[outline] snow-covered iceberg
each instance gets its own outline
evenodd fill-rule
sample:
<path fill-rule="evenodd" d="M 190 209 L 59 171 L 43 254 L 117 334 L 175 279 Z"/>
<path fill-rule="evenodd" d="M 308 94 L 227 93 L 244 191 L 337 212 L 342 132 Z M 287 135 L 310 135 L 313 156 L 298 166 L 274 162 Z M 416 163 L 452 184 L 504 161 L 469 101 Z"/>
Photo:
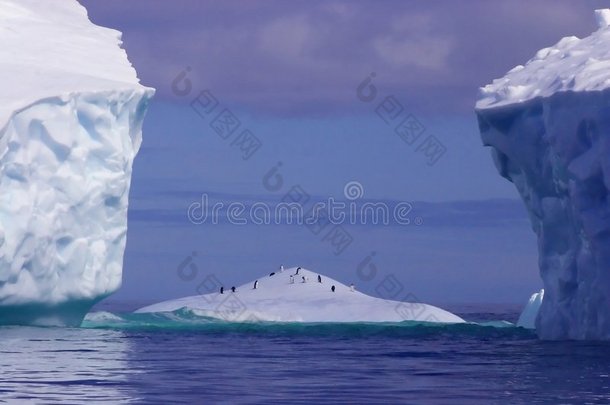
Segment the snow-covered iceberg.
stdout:
<path fill-rule="evenodd" d="M 610 339 L 610 200 L 608 194 L 610 183 L 610 26 L 610 10 L 597 10 L 599 29 L 584 40 L 574 37 L 563 38 L 554 46 L 541 50 L 523 66 L 518 66 L 499 79 L 483 88 L 476 106 L 481 134 L 485 145 L 491 146 L 494 161 L 500 174 L 515 184 L 528 210 L 533 229 L 538 237 L 539 265 L 545 291 L 536 326 L 538 336 L 547 339 Z"/>
<path fill-rule="evenodd" d="M 413 321 L 441 323 L 464 323 L 463 319 L 449 312 L 427 304 L 402 302 L 380 299 L 362 293 L 333 279 L 303 268 L 296 274 L 297 268 L 290 268 L 272 275 L 266 275 L 258 279 L 257 288 L 254 288 L 254 281 L 237 287 L 234 293 L 226 286 L 223 294 L 219 292 L 182 298 L 159 303 L 142 308 L 136 311 L 140 313 L 153 312 L 171 312 L 185 308 L 192 310 L 195 314 L 228 321 L 322 322 L 390 322 Z"/>
<path fill-rule="evenodd" d="M 120 285 L 127 226 L 127 209 L 132 163 L 141 143 L 141 127 L 148 102 L 155 90 L 141 86 L 121 44 L 121 32 L 91 24 L 85 9 L 75 0 L 0 0 L 0 79 L 2 91 L 0 95 L 0 324 L 43 324 L 78 325 L 92 304 L 118 289 Z"/>

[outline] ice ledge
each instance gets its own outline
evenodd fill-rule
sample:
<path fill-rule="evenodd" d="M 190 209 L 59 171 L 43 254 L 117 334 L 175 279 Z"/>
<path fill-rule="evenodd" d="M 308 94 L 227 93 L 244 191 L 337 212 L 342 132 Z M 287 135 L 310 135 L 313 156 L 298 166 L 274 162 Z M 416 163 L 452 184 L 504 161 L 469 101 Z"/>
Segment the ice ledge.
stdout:
<path fill-rule="evenodd" d="M 4 127 L 14 112 L 49 97 L 64 96 L 84 92 L 112 91 L 119 89 L 148 89 L 140 84 L 135 70 L 129 61 L 125 50 L 121 48 L 121 33 L 116 30 L 95 25 L 89 21 L 86 9 L 75 0 L 0 0 L 0 46 L 2 57 L 0 65 L 0 128 Z"/>
<path fill-rule="evenodd" d="M 509 71 L 504 77 L 496 80 L 480 89 L 476 109 L 481 110 L 522 103 L 535 98 L 545 98 L 559 92 L 576 91 L 576 92 L 605 90 L 610 87 L 610 31 L 608 27 L 610 20 L 610 9 L 596 10 L 595 15 L 599 29 L 587 37 L 582 39 L 572 36 L 563 38 L 553 46 L 539 50 L 534 57 L 523 66 L 518 66 Z"/>

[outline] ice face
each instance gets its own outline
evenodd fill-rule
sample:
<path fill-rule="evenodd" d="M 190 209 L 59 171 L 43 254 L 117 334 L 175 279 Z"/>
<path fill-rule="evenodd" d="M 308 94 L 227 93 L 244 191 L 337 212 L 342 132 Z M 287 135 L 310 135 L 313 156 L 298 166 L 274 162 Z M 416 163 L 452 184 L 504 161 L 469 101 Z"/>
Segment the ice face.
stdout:
<path fill-rule="evenodd" d="M 610 205 L 608 199 L 610 178 L 610 91 L 596 92 L 566 92 L 516 105 L 478 111 L 480 129 L 484 143 L 492 147 L 494 161 L 501 175 L 514 183 L 528 210 L 533 229 L 538 236 L 539 266 L 546 294 L 538 317 L 537 330 L 542 338 L 568 338 L 583 339 L 610 338 Z"/>
<path fill-rule="evenodd" d="M 573 83 L 590 83 L 579 90 L 576 85 L 568 92 L 560 85 L 553 93 L 545 86 L 548 80 L 541 77 L 539 96 L 512 99 L 489 104 L 491 93 L 486 91 L 477 106 L 479 125 L 484 144 L 490 146 L 496 167 L 502 176 L 514 183 L 528 210 L 533 229 L 538 237 L 539 265 L 545 291 L 536 326 L 539 336 L 546 339 L 610 339 L 610 202 L 608 195 L 610 180 L 610 90 L 603 86 L 602 75 L 609 76 L 606 67 L 610 62 L 610 33 L 601 22 L 602 28 L 590 37 L 578 41 L 561 60 L 540 58 L 518 70 L 519 77 L 509 72 L 506 77 L 487 88 L 498 92 L 496 99 L 500 100 L 510 86 L 532 86 L 537 75 L 544 74 Z M 497 83 L 511 83 L 503 88 Z M 585 67 L 579 64 L 583 60 L 588 61 Z M 598 13 L 599 19 L 603 17 L 606 13 Z"/>
<path fill-rule="evenodd" d="M 83 8 L 76 1 L 24 2 L 2 0 L 0 4 L 0 24 L 8 30 L 0 32 L 0 46 L 9 54 L 0 65 L 0 78 L 4 89 L 0 111 L 0 253 L 0 323 L 78 325 L 91 305 L 120 287 L 127 226 L 127 211 L 132 163 L 140 146 L 142 121 L 153 90 L 141 86 L 120 45 L 118 32 L 90 24 Z"/>
<path fill-rule="evenodd" d="M 68 98 L 46 99 L 14 115 L 1 134 L 5 146 L 0 163 L 0 230 L 3 236 L 0 247 L 0 304 L 5 305 L 20 305 L 32 303 L 58 304 L 81 299 L 94 300 L 114 292 L 120 285 L 123 253 L 125 246 L 128 196 L 132 163 L 140 143 L 140 126 L 147 103 L 141 92 L 79 94 Z"/>

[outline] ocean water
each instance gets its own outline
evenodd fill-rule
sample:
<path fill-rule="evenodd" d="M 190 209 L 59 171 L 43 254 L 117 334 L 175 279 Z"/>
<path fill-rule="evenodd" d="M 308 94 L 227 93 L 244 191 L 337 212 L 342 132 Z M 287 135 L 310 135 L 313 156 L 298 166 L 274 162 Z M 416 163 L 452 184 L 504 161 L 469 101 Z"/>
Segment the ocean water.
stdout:
<path fill-rule="evenodd" d="M 483 312 L 471 307 L 459 314 L 474 323 L 465 325 L 427 325 L 419 323 L 363 324 L 232 324 L 194 316 L 185 310 L 170 314 L 136 314 L 102 311 L 90 313 L 81 328 L 0 327 L 0 403 L 178 403 L 201 404 L 226 403 L 419 403 L 423 404 L 606 403 L 610 402 L 610 345 L 601 343 L 565 342 L 541 342 L 532 332 L 512 326 L 518 312 L 495 308 Z"/>

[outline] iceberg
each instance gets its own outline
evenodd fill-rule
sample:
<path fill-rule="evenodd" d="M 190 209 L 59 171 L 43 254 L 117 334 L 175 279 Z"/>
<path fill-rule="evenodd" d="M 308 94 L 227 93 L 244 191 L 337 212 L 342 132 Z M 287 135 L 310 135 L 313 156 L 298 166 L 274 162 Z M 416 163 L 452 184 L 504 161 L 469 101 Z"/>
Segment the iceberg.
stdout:
<path fill-rule="evenodd" d="M 517 327 L 522 327 L 528 329 L 536 329 L 535 322 L 541 305 L 544 297 L 544 289 L 542 289 L 538 292 L 533 294 L 532 295 L 529 300 L 521 314 L 517 322 Z"/>
<path fill-rule="evenodd" d="M 518 66 L 499 79 L 481 89 L 476 111 L 483 144 L 491 147 L 493 160 L 501 176 L 513 182 L 527 208 L 533 229 L 538 239 L 539 267 L 544 287 L 544 296 L 536 322 L 537 333 L 541 339 L 586 339 L 601 340 L 610 338 L 610 200 L 608 196 L 610 175 L 610 10 L 596 10 L 599 29 L 586 38 L 566 37 L 553 46 L 541 50 L 523 66 Z"/>
<path fill-rule="evenodd" d="M 149 313 L 172 312 L 186 308 L 197 315 L 233 322 L 250 322 L 259 321 L 282 322 L 393 322 L 412 321 L 438 323 L 464 323 L 463 319 L 447 311 L 427 304 L 393 301 L 369 296 L 333 279 L 306 269 L 293 267 L 271 275 L 266 275 L 249 283 L 236 287 L 235 293 L 225 287 L 224 293 L 216 292 L 208 294 L 186 297 L 155 304 L 138 309 L 136 313 Z"/>
<path fill-rule="evenodd" d="M 3 91 L 0 95 L 0 324 L 78 325 L 93 304 L 118 289 L 121 284 L 123 255 L 126 242 L 128 197 L 133 160 L 140 148 L 142 123 L 153 89 L 142 86 L 121 45 L 121 32 L 95 25 L 89 21 L 86 10 L 75 0 L 0 0 L 0 47 L 3 55 L 0 70 Z"/>

